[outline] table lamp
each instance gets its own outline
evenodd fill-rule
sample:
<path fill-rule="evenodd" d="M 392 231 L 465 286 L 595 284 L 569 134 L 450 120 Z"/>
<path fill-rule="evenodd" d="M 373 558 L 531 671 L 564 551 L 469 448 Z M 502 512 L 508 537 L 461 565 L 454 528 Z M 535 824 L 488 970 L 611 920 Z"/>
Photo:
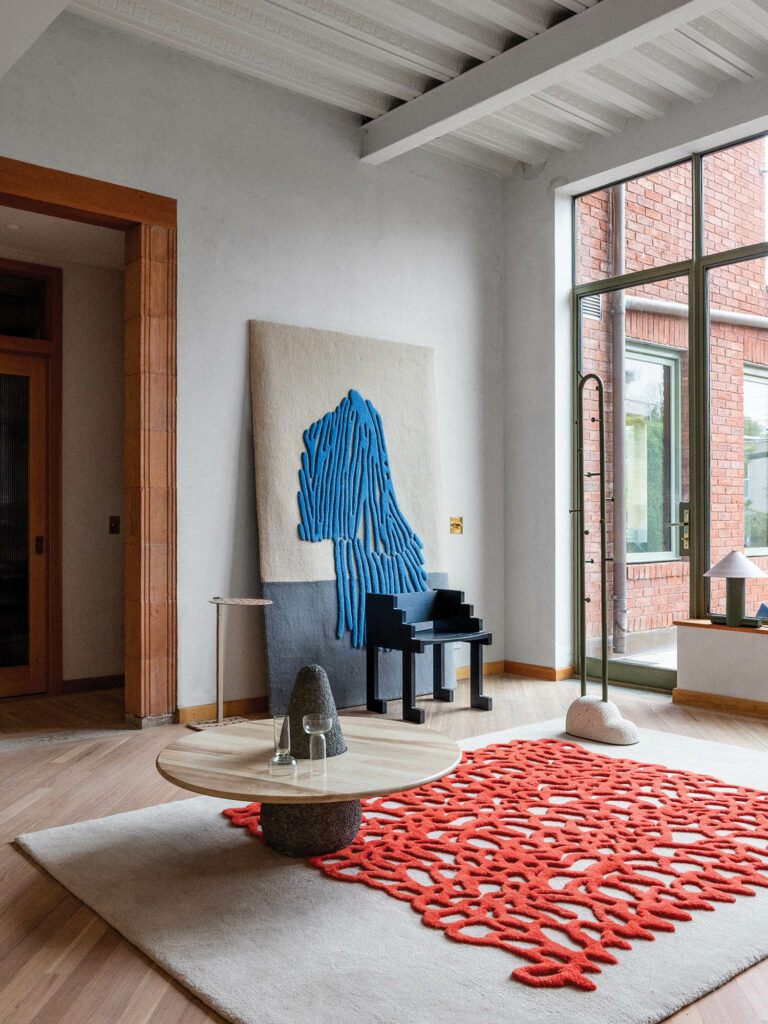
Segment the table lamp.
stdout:
<path fill-rule="evenodd" d="M 758 619 L 745 620 L 745 578 L 767 577 L 766 573 L 739 550 L 733 550 L 704 574 L 705 577 L 726 579 L 726 608 L 725 625 L 735 627 L 744 625 L 757 627 Z M 723 622 L 723 616 L 711 614 L 709 619 L 713 622 Z"/>

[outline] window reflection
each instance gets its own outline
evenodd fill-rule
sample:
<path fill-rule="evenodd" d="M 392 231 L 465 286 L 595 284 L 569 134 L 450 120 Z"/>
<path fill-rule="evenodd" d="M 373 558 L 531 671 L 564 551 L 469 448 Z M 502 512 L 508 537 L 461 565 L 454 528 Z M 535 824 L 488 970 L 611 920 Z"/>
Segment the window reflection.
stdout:
<path fill-rule="evenodd" d="M 752 549 L 768 548 L 768 374 L 763 367 L 745 368 L 744 381 L 744 502 L 745 548 Z"/>

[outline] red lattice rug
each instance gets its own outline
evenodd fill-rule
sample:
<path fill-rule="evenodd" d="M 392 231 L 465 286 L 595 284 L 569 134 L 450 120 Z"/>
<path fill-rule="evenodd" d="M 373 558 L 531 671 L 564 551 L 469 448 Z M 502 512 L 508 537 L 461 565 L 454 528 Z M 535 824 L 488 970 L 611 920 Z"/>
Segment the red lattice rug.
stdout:
<path fill-rule="evenodd" d="M 447 777 L 415 790 L 363 802 L 364 823 L 354 843 L 342 851 L 310 860 L 331 878 L 367 884 L 410 902 L 426 924 L 459 941 L 504 948 L 531 962 L 512 971 L 512 977 L 529 985 L 594 989 L 598 965 L 618 963 L 613 950 L 631 950 L 630 939 L 652 940 L 656 931 L 675 931 L 674 922 L 691 921 L 691 911 L 713 911 L 715 904 L 755 895 L 752 886 L 768 887 L 768 794 L 701 775 L 597 754 L 571 743 L 545 739 L 497 744 L 466 753 L 460 766 Z M 258 804 L 223 811 L 234 823 L 258 834 Z"/>

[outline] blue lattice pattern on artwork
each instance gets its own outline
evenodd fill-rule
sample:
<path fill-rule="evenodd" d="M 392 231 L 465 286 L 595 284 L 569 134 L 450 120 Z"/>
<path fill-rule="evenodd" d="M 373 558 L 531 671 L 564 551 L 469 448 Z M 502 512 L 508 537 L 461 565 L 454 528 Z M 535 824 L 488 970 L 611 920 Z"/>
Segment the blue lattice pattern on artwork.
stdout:
<path fill-rule="evenodd" d="M 299 536 L 306 541 L 333 540 L 338 602 L 337 635 L 340 639 L 347 628 L 351 631 L 353 647 L 362 647 L 365 642 L 365 594 L 414 592 L 428 589 L 421 542 L 397 504 L 381 417 L 373 405 L 352 389 L 336 408 L 311 425 L 303 434 L 305 449 L 301 458 L 299 502 L 300 512 Z"/>

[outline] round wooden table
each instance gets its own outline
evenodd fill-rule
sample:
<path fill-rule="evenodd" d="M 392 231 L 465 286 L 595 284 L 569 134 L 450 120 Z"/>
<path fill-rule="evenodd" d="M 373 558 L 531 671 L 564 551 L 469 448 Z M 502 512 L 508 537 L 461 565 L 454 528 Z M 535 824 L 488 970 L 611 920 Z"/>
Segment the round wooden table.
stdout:
<path fill-rule="evenodd" d="M 324 775 L 310 775 L 310 760 L 299 760 L 296 774 L 277 776 L 269 774 L 268 763 L 274 752 L 272 719 L 223 726 L 191 734 L 171 743 L 160 752 L 155 765 L 162 776 L 179 787 L 207 795 L 249 802 L 262 802 L 261 825 L 266 843 L 291 856 L 319 855 L 344 848 L 355 838 L 361 822 L 361 799 L 413 789 L 447 775 L 460 761 L 462 755 L 455 741 L 429 728 L 414 729 L 412 724 L 389 720 L 343 717 L 340 721 L 348 751 L 327 759 Z"/>

